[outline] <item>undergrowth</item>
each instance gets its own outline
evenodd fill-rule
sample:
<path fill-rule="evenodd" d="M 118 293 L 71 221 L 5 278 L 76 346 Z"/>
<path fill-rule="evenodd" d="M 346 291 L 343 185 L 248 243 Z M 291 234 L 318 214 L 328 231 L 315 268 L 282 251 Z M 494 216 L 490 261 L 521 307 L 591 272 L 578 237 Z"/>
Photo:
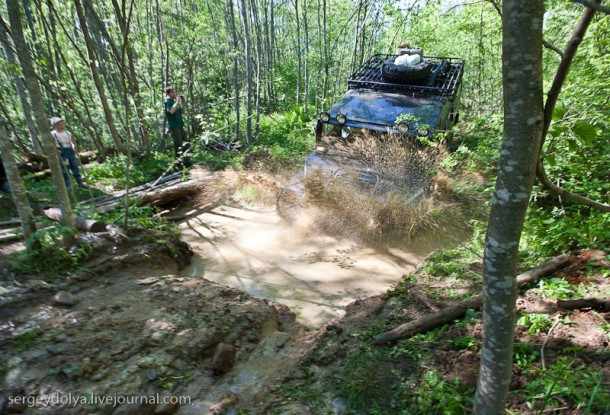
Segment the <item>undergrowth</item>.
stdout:
<path fill-rule="evenodd" d="M 10 269 L 18 274 L 31 274 L 44 273 L 52 275 L 63 274 L 73 271 L 80 263 L 88 257 L 91 252 L 91 245 L 84 243 L 71 246 L 66 246 L 65 239 L 73 236 L 76 231 L 74 228 L 44 219 L 45 228 L 36 231 L 32 234 L 27 242 L 27 249 L 11 253 Z"/>

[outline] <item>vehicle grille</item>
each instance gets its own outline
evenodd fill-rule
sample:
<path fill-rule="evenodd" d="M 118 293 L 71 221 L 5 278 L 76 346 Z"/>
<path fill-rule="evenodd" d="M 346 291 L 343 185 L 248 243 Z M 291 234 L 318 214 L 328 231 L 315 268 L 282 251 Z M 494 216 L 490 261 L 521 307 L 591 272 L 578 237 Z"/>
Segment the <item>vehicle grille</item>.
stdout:
<path fill-rule="evenodd" d="M 362 88 L 392 92 L 409 92 L 417 94 L 432 95 L 452 95 L 456 93 L 459 87 L 462 77 L 464 69 L 464 60 L 459 58 L 439 57 L 432 57 L 426 56 L 423 58 L 433 63 L 432 73 L 445 61 L 449 62 L 448 68 L 441 74 L 439 74 L 432 85 L 427 84 L 413 85 L 390 83 L 383 80 L 381 68 L 384 61 L 398 55 L 393 55 L 377 54 L 372 57 L 366 62 L 355 72 L 348 78 L 348 89 L 358 89 Z"/>

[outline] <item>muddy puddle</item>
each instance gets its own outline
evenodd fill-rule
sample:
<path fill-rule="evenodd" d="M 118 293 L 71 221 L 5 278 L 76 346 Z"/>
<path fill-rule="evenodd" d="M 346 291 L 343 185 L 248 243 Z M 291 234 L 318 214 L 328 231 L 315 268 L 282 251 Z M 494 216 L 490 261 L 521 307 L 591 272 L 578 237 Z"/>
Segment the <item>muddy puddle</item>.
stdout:
<path fill-rule="evenodd" d="M 190 245 L 195 253 L 192 264 L 183 271 L 182 276 L 201 277 L 247 292 L 252 295 L 277 301 L 290 307 L 296 313 L 298 322 L 310 327 L 318 327 L 335 317 L 343 315 L 344 306 L 356 300 L 383 293 L 400 279 L 403 275 L 412 271 L 433 250 L 455 244 L 464 239 L 466 235 L 449 235 L 443 231 L 428 234 L 408 242 L 403 241 L 381 246 L 371 246 L 348 239 L 331 237 L 313 229 L 311 222 L 305 218 L 289 225 L 277 215 L 273 205 L 259 205 L 240 207 L 222 205 L 210 210 L 199 212 L 190 212 L 189 218 L 180 224 L 184 241 Z"/>

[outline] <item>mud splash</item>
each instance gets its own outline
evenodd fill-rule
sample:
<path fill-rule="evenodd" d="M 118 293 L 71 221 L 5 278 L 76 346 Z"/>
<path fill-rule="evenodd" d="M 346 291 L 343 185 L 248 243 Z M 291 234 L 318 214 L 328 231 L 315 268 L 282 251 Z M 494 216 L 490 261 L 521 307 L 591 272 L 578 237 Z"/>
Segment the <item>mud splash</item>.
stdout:
<path fill-rule="evenodd" d="M 430 252 L 461 240 L 465 237 L 464 233 L 448 238 L 445 232 L 431 232 L 411 240 L 373 246 L 349 237 L 335 237 L 319 231 L 318 212 L 310 211 L 301 215 L 295 223 L 288 225 L 277 216 L 273 205 L 255 204 L 248 206 L 234 206 L 222 205 L 200 212 L 180 224 L 183 238 L 195 252 L 192 264 L 184 270 L 182 275 L 193 277 L 200 276 L 218 283 L 242 290 L 252 295 L 274 300 L 289 306 L 297 315 L 298 322 L 310 327 L 319 327 L 333 318 L 342 315 L 344 307 L 352 301 L 383 293 L 405 274 L 414 270 Z"/>

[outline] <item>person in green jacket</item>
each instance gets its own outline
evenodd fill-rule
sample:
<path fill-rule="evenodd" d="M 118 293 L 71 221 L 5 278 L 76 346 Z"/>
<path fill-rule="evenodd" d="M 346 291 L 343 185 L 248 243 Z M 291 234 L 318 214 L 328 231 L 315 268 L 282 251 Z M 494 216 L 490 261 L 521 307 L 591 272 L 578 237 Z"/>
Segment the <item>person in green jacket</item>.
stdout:
<path fill-rule="evenodd" d="M 184 122 L 182 116 L 182 110 L 185 104 L 184 96 L 178 96 L 175 89 L 170 86 L 165 89 L 167 97 L 164 104 L 165 112 L 166 113 L 168 122 L 167 127 L 173 141 L 174 147 L 175 156 L 179 158 L 188 147 L 186 133 L 184 129 Z M 184 160 L 185 164 L 187 164 L 189 160 Z"/>

